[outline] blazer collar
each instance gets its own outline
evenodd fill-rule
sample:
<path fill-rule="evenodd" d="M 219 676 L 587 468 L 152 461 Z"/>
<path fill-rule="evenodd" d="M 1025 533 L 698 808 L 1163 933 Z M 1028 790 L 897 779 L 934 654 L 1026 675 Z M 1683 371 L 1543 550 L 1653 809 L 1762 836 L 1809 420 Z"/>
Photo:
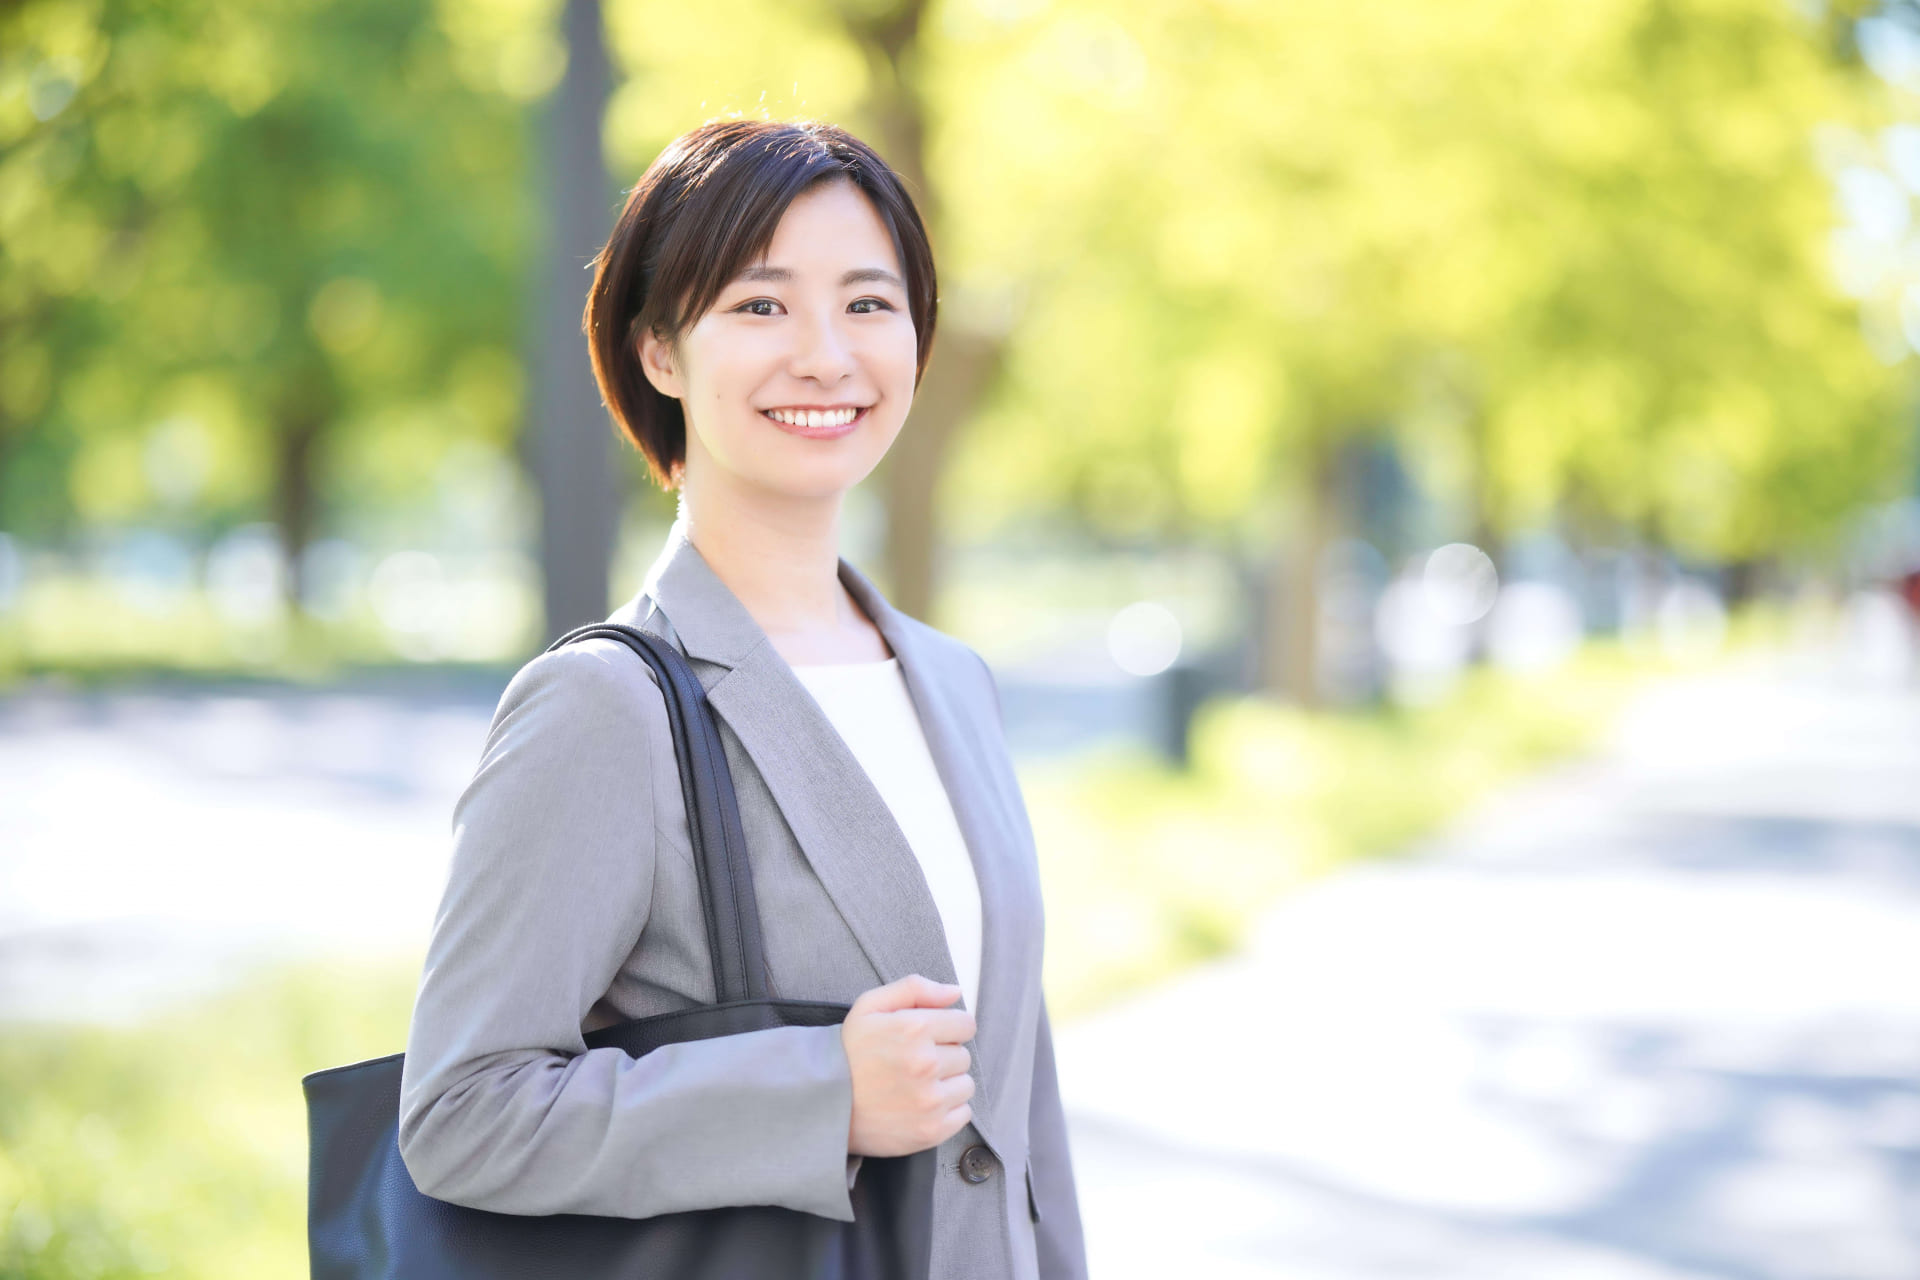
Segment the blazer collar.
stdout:
<path fill-rule="evenodd" d="M 688 656 L 728 668 L 738 667 L 759 645 L 769 643 L 768 637 L 730 588 L 715 573 L 690 540 L 685 519 L 675 519 L 661 549 L 646 574 L 641 590 L 621 613 L 631 612 L 642 597 L 656 601 L 669 620 L 672 632 Z M 838 560 L 839 578 L 899 656 L 905 629 L 903 618 L 860 571 L 842 557 Z"/>
<path fill-rule="evenodd" d="M 641 590 L 609 619 L 658 631 L 676 641 L 691 659 L 714 668 L 700 674 L 711 704 L 757 768 L 810 864 L 884 983 L 917 972 L 942 983 L 957 981 L 940 917 L 916 857 L 887 805 L 831 722 L 752 616 L 691 543 L 684 520 L 675 520 Z M 1010 920 L 1003 905 L 1013 893 L 1010 835 L 998 817 L 1000 797 L 986 789 L 993 774 L 977 733 L 965 722 L 932 632 L 891 605 L 865 576 L 842 557 L 837 564 L 840 579 L 886 640 L 898 661 L 975 868 L 981 899 L 983 938 L 977 1031 L 970 1069 L 976 1083 L 975 1126 L 991 1146 L 1002 1122 L 993 1118 L 991 1096 L 1011 1066 L 1013 1025 L 999 1025 L 1019 999 L 1024 921 Z M 665 616 L 666 628 L 646 602 L 650 598 Z"/>

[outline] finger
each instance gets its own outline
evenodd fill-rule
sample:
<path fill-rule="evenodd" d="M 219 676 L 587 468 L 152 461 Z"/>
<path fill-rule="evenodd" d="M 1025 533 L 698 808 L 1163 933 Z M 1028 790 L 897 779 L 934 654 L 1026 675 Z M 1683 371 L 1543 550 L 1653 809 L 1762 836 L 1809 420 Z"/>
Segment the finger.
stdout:
<path fill-rule="evenodd" d="M 912 974 L 893 982 L 864 992 L 854 1001 L 851 1012 L 888 1012 L 916 1008 L 942 1008 L 953 1003 L 962 993 L 958 985 L 937 983 L 918 974 Z"/>
<path fill-rule="evenodd" d="M 963 1010 L 923 1010 L 919 1016 L 926 1031 L 935 1043 L 946 1044 L 959 1044 L 974 1039 L 977 1030 L 975 1018 L 970 1012 Z"/>
<path fill-rule="evenodd" d="M 949 1106 L 967 1102 L 974 1096 L 977 1086 L 972 1076 L 967 1074 L 961 1074 L 938 1081 L 936 1085 L 937 1096 Z"/>
<path fill-rule="evenodd" d="M 963 1103 L 948 1112 L 943 1118 L 942 1126 L 949 1138 L 972 1121 L 973 1115 L 970 1104 Z"/>
<path fill-rule="evenodd" d="M 935 1073 L 937 1078 L 945 1078 L 968 1073 L 971 1062 L 971 1055 L 968 1050 L 957 1044 L 936 1043 L 934 1047 L 935 1053 Z"/>
<path fill-rule="evenodd" d="M 907 987 L 913 1001 L 912 1007 L 939 1009 L 954 1005 L 962 996 L 964 990 L 956 984 L 938 982 L 918 974 L 912 974 L 900 980 L 897 985 Z"/>

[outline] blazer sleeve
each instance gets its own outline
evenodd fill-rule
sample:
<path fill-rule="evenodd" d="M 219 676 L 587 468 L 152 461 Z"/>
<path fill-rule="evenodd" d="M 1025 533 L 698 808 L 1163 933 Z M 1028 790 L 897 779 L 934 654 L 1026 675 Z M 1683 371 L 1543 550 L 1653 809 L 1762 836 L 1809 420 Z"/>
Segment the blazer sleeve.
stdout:
<path fill-rule="evenodd" d="M 1043 995 L 1037 1031 L 1029 1119 L 1029 1187 L 1037 1217 L 1034 1227 L 1041 1280 L 1086 1280 L 1088 1269 L 1065 1118 L 1057 1077 L 1049 1019 Z"/>
<path fill-rule="evenodd" d="M 1040 1280 L 1086 1280 L 1088 1269 L 1064 1111 L 1057 1075 L 1048 1010 L 1043 993 L 1038 1018 L 1029 1109 L 1028 1184 L 1035 1214 L 1035 1233 Z M 969 649 L 984 671 L 993 693 L 995 709 L 1004 736 L 1004 704 L 992 668 L 977 651 Z"/>
<path fill-rule="evenodd" d="M 422 1193 L 453 1203 L 512 1215 L 575 1213 L 632 1217 L 727 1205 L 774 1204 L 850 1222 L 854 1164 L 846 1149 L 853 1096 L 839 1026 L 778 1028 L 663 1047 L 636 1059 L 616 1047 L 585 1048 L 581 1026 L 632 951 L 649 915 L 657 855 L 654 791 L 657 773 L 679 785 L 674 759 L 656 762 L 652 742 L 669 742 L 665 703 L 649 667 L 625 650 L 575 644 L 537 657 L 516 673 L 495 714 L 477 770 L 454 807 L 452 855 L 414 1007 L 403 1065 L 399 1123 L 399 1154 Z"/>

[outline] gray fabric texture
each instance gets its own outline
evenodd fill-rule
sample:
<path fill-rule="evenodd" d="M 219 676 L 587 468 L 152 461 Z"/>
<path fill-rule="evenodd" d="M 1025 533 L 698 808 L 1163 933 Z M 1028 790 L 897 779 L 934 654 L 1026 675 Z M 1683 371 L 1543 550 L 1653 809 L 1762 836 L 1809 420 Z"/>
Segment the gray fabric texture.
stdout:
<path fill-rule="evenodd" d="M 771 1203 L 847 1220 L 860 1161 L 846 1151 L 852 1084 L 839 1028 L 785 1028 L 666 1047 L 636 1060 L 613 1048 L 585 1050 L 583 1031 L 714 1000 L 688 825 L 664 701 L 649 667 L 617 641 L 586 640 L 528 661 L 503 692 L 475 773 L 454 807 L 452 853 L 410 1024 L 401 1091 L 400 1154 L 422 1191 L 445 1200 L 510 1214 L 588 1213 L 637 1217 L 701 1207 Z M 988 666 L 972 648 L 896 610 L 843 558 L 839 576 L 895 652 L 974 864 L 982 896 L 983 959 L 972 1061 L 974 1121 L 940 1146 L 934 1210 L 935 1280 L 1082 1280 L 1087 1264 L 1041 981 L 1043 918 L 1033 833 L 1005 742 L 996 686 Z M 675 522 L 640 591 L 609 618 L 678 639 L 714 706 L 740 806 L 764 931 L 770 986 L 781 997 L 849 1003 L 867 989 L 911 974 L 956 981 L 939 917 L 916 858 L 883 800 L 810 693 Z M 959 1174 L 960 1153 L 979 1143 L 994 1154 L 992 1177 L 973 1184 Z"/>

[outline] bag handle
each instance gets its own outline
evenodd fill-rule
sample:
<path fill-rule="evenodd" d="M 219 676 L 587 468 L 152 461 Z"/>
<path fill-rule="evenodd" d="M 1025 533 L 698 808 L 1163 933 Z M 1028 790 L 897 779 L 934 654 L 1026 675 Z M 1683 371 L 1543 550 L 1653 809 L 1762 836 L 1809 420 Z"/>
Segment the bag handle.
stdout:
<path fill-rule="evenodd" d="M 599 622 L 575 628 L 550 643 L 546 653 L 582 639 L 601 638 L 622 642 L 655 671 L 666 703 L 691 832 L 710 954 L 713 958 L 718 1003 L 770 999 L 760 921 L 736 794 L 716 722 L 704 688 L 683 654 L 663 637 L 619 623 Z"/>

